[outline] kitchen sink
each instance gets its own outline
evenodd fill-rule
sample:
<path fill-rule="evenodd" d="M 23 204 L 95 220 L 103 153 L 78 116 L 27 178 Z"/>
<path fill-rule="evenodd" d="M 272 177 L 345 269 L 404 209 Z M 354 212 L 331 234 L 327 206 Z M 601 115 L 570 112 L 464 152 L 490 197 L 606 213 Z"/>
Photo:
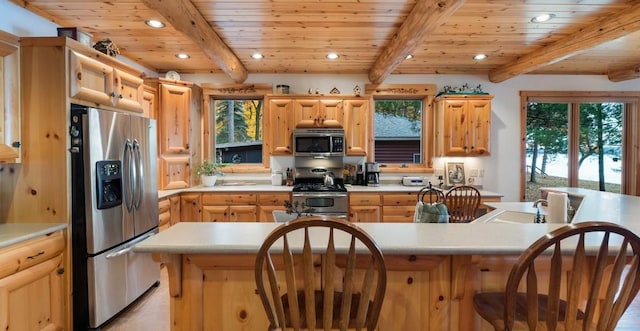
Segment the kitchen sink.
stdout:
<path fill-rule="evenodd" d="M 504 211 L 497 214 L 490 218 L 485 220 L 485 223 L 514 223 L 518 224 L 529 223 L 535 223 L 536 214 L 534 213 L 515 211 Z"/>

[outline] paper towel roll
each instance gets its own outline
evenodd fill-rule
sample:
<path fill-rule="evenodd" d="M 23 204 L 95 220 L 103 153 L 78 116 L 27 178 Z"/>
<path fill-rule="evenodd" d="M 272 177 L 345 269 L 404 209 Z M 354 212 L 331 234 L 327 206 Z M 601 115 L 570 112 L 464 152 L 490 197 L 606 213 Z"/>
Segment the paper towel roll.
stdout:
<path fill-rule="evenodd" d="M 568 198 L 566 193 L 549 192 L 547 196 L 548 207 L 547 212 L 547 222 L 552 223 L 567 223 L 567 200 Z"/>

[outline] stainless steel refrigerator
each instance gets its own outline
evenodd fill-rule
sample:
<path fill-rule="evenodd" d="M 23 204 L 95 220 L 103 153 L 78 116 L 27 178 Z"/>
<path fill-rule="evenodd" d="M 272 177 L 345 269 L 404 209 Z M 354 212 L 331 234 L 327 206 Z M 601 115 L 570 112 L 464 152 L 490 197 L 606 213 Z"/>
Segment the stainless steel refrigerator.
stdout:
<path fill-rule="evenodd" d="M 157 153 L 156 124 L 154 120 L 126 113 L 103 110 L 72 104 L 70 121 L 72 188 L 72 220 L 73 302 L 74 330 L 97 329 L 116 315 L 159 281 L 159 264 L 155 263 L 149 253 L 134 253 L 131 249 L 135 244 L 158 232 Z"/>

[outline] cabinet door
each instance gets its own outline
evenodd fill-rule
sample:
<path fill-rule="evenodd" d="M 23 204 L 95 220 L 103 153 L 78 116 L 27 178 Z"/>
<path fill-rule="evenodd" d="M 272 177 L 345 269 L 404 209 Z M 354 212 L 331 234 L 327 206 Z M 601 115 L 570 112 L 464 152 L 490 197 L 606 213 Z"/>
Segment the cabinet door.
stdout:
<path fill-rule="evenodd" d="M 490 130 L 491 116 L 491 102 L 488 100 L 470 100 L 468 103 L 468 111 L 470 120 L 469 123 L 469 133 L 470 153 L 478 155 L 488 155 L 490 150 L 490 136 L 491 128 Z"/>
<path fill-rule="evenodd" d="M 171 226 L 176 224 L 180 222 L 180 216 L 181 218 L 180 211 L 181 200 L 180 196 L 173 196 L 169 198 L 170 203 L 170 207 L 171 217 L 170 224 Z"/>
<path fill-rule="evenodd" d="M 10 276 L 0 279 L 0 326 L 1 330 L 62 330 L 66 329 L 64 321 L 64 273 L 62 255 L 56 256 Z"/>
<path fill-rule="evenodd" d="M 297 99 L 292 101 L 293 103 L 294 122 L 296 127 L 319 127 L 318 118 L 319 108 L 320 104 L 318 100 L 313 100 Z"/>
<path fill-rule="evenodd" d="M 370 112 L 370 104 L 368 99 L 359 99 L 355 100 L 344 100 L 344 113 L 345 117 L 344 122 L 346 145 L 346 150 L 345 152 L 347 156 L 367 156 L 369 145 L 369 141 L 368 137 L 372 137 L 372 133 L 370 127 L 368 119 L 373 115 Z"/>
<path fill-rule="evenodd" d="M 201 203 L 200 194 L 195 193 L 193 194 L 182 194 L 180 198 L 181 199 L 180 206 L 180 222 L 198 222 L 202 221 L 201 210 Z"/>
<path fill-rule="evenodd" d="M 380 206 L 351 206 L 349 213 L 349 220 L 352 222 L 380 222 L 381 208 Z"/>
<path fill-rule="evenodd" d="M 190 186 L 190 157 L 187 155 L 174 155 L 168 154 L 160 156 L 160 175 L 162 179 L 161 186 L 162 189 L 172 189 L 185 188 Z"/>
<path fill-rule="evenodd" d="M 330 99 L 332 100 L 320 100 L 319 107 L 316 124 L 321 127 L 338 128 L 343 128 L 344 117 L 343 102 L 337 99 L 336 100 Z"/>
<path fill-rule="evenodd" d="M 219 206 L 203 205 L 203 209 L 202 222 L 228 222 L 230 213 L 229 212 L 229 206 Z"/>
<path fill-rule="evenodd" d="M 157 120 L 158 115 L 157 114 L 156 94 L 156 90 L 148 86 L 144 86 L 143 89 L 142 104 L 143 114 L 147 117 L 152 118 Z"/>
<path fill-rule="evenodd" d="M 20 121 L 21 115 L 20 110 L 19 55 L 18 39 L 3 41 L 4 35 L 0 33 L 0 139 L 0 163 L 8 162 L 13 163 L 20 162 L 20 156 L 21 132 Z M 9 35 L 5 37 L 9 40 Z"/>
<path fill-rule="evenodd" d="M 114 88 L 114 69 L 110 66 L 76 52 L 70 50 L 70 60 L 69 64 L 70 78 L 70 89 L 69 93 L 70 97 L 105 105 L 113 105 L 115 93 Z"/>
<path fill-rule="evenodd" d="M 257 222 L 257 206 L 253 205 L 242 206 L 234 205 L 229 207 L 230 214 L 229 219 L 230 222 Z"/>
<path fill-rule="evenodd" d="M 160 84 L 159 129 L 160 135 L 162 138 L 160 144 L 160 150 L 161 154 L 167 153 L 172 154 L 189 153 L 189 119 L 190 99 L 191 91 L 189 87 L 164 84 Z"/>
<path fill-rule="evenodd" d="M 116 94 L 114 99 L 114 103 L 117 108 L 141 113 L 144 111 L 143 104 L 143 93 L 144 89 L 143 84 L 143 79 L 119 70 L 114 70 L 115 80 L 115 88 Z"/>
<path fill-rule="evenodd" d="M 467 108 L 468 103 L 464 100 L 448 100 L 445 102 L 444 127 L 444 155 L 459 155 L 466 154 L 468 151 L 469 136 L 468 135 L 468 121 L 469 123 Z"/>
<path fill-rule="evenodd" d="M 293 122 L 292 109 L 293 107 L 291 99 L 270 99 L 268 105 L 268 130 L 267 130 L 269 138 L 266 142 L 269 152 L 273 155 L 291 155 L 293 151 L 292 144 L 292 134 L 294 127 Z"/>

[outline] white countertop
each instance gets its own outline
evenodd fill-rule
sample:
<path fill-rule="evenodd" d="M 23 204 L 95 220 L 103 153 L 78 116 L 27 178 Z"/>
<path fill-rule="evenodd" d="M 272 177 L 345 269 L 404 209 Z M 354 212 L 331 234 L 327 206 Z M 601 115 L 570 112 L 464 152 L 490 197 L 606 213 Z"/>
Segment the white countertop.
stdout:
<path fill-rule="evenodd" d="M 563 224 L 512 224 L 475 222 L 466 224 L 366 223 L 357 224 L 371 235 L 385 254 L 443 254 L 452 255 L 475 254 L 519 254 L 541 236 Z M 179 223 L 137 245 L 135 250 L 142 252 L 187 253 L 226 253 L 231 254 L 256 253 L 260 245 L 269 232 L 279 225 L 275 223 Z M 640 197 L 571 188 L 553 188 L 549 190 L 561 191 L 583 196 L 582 203 L 574 217 L 574 222 L 582 222 L 592 220 L 608 221 L 620 224 L 640 234 Z M 532 202 L 509 202 L 507 203 L 492 203 L 497 209 L 486 216 L 505 210 L 532 211 Z"/>
<path fill-rule="evenodd" d="M 67 224 L 51 223 L 4 223 L 0 225 L 0 249 L 18 243 L 44 235 L 52 233 L 66 228 Z"/>

